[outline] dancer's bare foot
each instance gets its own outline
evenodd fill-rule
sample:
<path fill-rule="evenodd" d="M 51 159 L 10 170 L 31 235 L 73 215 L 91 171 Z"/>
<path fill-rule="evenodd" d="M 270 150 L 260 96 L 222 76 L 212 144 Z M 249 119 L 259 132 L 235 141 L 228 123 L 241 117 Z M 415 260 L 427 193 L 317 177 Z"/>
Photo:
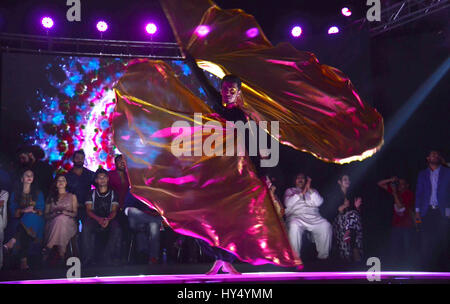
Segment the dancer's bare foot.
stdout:
<path fill-rule="evenodd" d="M 237 275 L 241 275 L 241 273 L 236 270 L 231 264 L 232 263 L 224 262 L 223 265 L 223 271 L 228 273 L 231 274 Z"/>
<path fill-rule="evenodd" d="M 220 269 L 221 268 L 223 267 L 224 263 L 224 262 L 220 260 L 216 260 L 214 264 L 210 270 L 204 274 L 209 275 L 216 275 Z"/>

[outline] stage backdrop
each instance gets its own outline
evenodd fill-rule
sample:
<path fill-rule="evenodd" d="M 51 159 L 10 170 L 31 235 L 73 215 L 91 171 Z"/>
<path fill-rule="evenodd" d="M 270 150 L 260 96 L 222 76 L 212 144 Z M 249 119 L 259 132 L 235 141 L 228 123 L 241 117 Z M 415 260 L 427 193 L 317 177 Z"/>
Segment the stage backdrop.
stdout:
<path fill-rule="evenodd" d="M 114 93 L 112 89 L 115 83 L 123 74 L 129 61 L 117 58 L 97 58 L 49 56 L 22 54 L 3 54 L 2 57 L 1 150 L 11 156 L 18 147 L 25 143 L 38 145 L 42 147 L 49 162 L 57 169 L 67 170 L 71 168 L 71 157 L 74 151 L 82 148 L 86 154 L 86 164 L 89 169 L 95 170 L 100 166 L 106 169 L 112 169 L 114 165 L 114 156 L 120 153 L 112 143 L 111 115 L 114 109 Z M 183 83 L 195 94 L 204 100 L 206 96 L 191 74 L 189 67 L 181 61 L 167 61 Z M 219 83 L 217 77 L 208 73 L 208 77 L 216 87 Z"/>

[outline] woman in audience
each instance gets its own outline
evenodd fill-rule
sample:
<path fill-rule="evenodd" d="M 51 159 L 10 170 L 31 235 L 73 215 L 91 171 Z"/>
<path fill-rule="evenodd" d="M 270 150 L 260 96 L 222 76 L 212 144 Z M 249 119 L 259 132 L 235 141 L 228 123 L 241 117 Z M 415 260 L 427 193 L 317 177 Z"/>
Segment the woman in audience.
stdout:
<path fill-rule="evenodd" d="M 72 237 L 74 237 L 77 231 L 77 225 L 75 219 L 77 215 L 78 205 L 76 196 L 66 191 L 67 181 L 64 175 L 59 174 L 56 177 L 51 187 L 45 208 L 45 217 L 47 221 L 45 228 L 45 239 L 43 253 L 44 260 L 46 260 L 51 249 L 57 246 L 60 258 L 63 259 L 65 255 L 67 246 Z"/>
<path fill-rule="evenodd" d="M 363 243 L 362 224 L 360 212 L 362 201 L 361 197 L 355 197 L 354 193 L 350 190 L 351 181 L 349 175 L 342 175 L 338 181 L 338 187 L 329 198 L 325 207 L 322 213 L 333 225 L 333 247 L 332 252 L 333 256 L 348 262 L 361 262 L 363 251 Z"/>
<path fill-rule="evenodd" d="M 4 229 L 6 228 L 7 222 L 7 205 L 9 194 L 6 190 L 2 190 L 0 187 L 0 244 L 3 245 L 4 235 Z M 2 269 L 3 263 L 3 250 L 0 250 L 0 270 Z"/>
<path fill-rule="evenodd" d="M 9 207 L 9 211 L 12 216 L 19 219 L 19 221 L 13 237 L 3 247 L 8 251 L 16 247 L 18 256 L 20 259 L 20 269 L 25 270 L 29 269 L 27 259 L 29 248 L 33 244 L 41 245 L 43 236 L 44 222 L 43 214 L 45 205 L 43 193 L 39 190 L 34 182 L 34 174 L 32 170 L 26 169 L 21 175 L 20 181 L 16 186 L 11 195 Z"/>

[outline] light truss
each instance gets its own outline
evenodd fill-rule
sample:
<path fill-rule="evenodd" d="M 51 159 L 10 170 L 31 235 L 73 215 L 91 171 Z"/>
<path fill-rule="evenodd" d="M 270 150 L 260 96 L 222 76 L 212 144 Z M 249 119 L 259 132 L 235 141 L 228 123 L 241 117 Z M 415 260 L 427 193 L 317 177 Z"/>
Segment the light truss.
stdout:
<path fill-rule="evenodd" d="M 4 52 L 15 52 L 41 54 L 68 56 L 82 56 L 131 58 L 168 59 L 176 60 L 185 58 L 184 57 L 177 43 L 163 42 L 122 41 L 114 40 L 92 39 L 81 39 L 65 38 L 46 36 L 37 36 L 6 33 L 0 33 L 0 49 Z"/>
<path fill-rule="evenodd" d="M 419 19 L 442 10 L 450 8 L 449 0 L 403 0 L 386 7 L 381 6 L 381 21 L 375 21 L 369 22 L 366 17 L 360 19 L 358 23 L 368 24 L 371 38 L 372 37 L 379 35 L 383 33 L 402 26 Z"/>

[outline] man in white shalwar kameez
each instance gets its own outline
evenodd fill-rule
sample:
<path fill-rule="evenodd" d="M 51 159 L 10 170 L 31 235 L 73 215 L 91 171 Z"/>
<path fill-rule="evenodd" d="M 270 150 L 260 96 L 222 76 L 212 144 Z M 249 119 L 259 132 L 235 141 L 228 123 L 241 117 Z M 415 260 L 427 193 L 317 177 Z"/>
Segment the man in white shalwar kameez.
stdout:
<path fill-rule="evenodd" d="M 294 250 L 300 256 L 303 232 L 306 230 L 311 232 L 318 254 L 318 259 L 328 259 L 332 241 L 332 227 L 328 221 L 319 214 L 319 206 L 323 203 L 323 199 L 315 189 L 310 188 L 311 181 L 310 177 L 306 178 L 305 174 L 301 173 L 296 176 L 296 187 L 287 189 L 284 196 L 285 211 L 289 240 Z"/>

